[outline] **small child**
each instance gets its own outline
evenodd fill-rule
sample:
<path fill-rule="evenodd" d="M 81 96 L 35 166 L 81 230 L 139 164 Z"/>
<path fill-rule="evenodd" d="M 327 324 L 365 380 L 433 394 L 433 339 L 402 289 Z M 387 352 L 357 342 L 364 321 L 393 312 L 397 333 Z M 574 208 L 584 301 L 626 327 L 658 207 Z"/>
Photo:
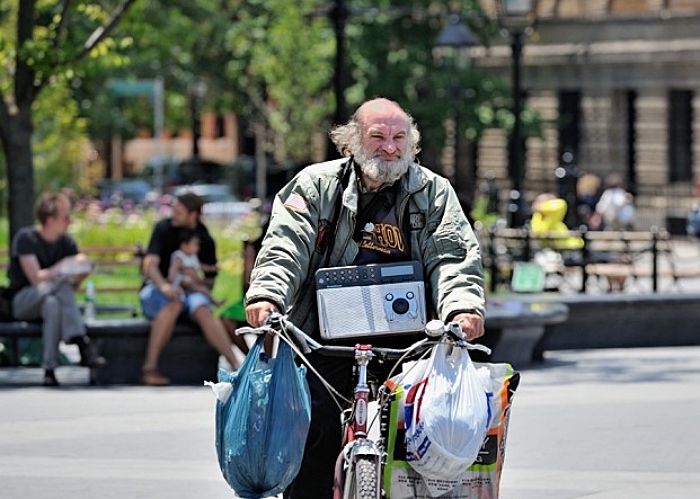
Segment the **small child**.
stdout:
<path fill-rule="evenodd" d="M 222 303 L 214 299 L 209 289 L 204 282 L 201 273 L 201 267 L 200 262 L 197 256 L 200 248 L 200 242 L 198 234 L 193 230 L 182 230 L 179 235 L 179 249 L 173 252 L 171 256 L 168 277 L 168 281 L 175 287 L 180 287 L 186 292 L 198 292 L 203 294 L 209 298 L 213 304 L 218 306 Z"/>

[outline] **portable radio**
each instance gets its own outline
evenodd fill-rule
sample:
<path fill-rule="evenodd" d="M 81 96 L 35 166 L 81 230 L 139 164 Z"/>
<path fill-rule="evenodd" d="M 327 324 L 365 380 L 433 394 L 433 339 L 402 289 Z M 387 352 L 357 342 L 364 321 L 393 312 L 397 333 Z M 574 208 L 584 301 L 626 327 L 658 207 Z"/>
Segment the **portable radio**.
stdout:
<path fill-rule="evenodd" d="M 315 274 L 320 332 L 322 338 L 329 340 L 360 337 L 392 335 L 423 330 L 426 323 L 425 289 L 421 263 L 416 261 L 405 262 L 326 268 L 319 269 Z"/>

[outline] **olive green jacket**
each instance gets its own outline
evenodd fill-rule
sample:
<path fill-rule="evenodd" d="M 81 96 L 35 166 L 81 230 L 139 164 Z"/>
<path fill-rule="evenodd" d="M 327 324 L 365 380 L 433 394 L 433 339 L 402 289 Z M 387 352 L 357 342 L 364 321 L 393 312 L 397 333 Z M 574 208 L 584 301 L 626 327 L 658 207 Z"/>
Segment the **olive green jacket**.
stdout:
<path fill-rule="evenodd" d="M 247 304 L 265 300 L 276 304 L 281 311 L 286 312 L 293 323 L 309 334 L 318 335 L 318 323 L 314 274 L 326 262 L 325 253 L 316 246 L 322 220 L 333 220 L 337 197 L 340 193 L 340 173 L 347 159 L 343 159 L 312 165 L 304 169 L 278 193 L 274 201 L 269 228 L 257 257 L 246 299 Z M 472 312 L 484 317 L 484 300 L 483 277 L 479 245 L 470 225 L 464 215 L 454 191 L 448 180 L 414 162 L 400 181 L 397 197 L 400 227 L 410 227 L 411 258 L 422 262 L 427 291 L 432 297 L 432 306 L 436 316 L 445 322 L 461 312 Z M 352 238 L 359 197 L 357 177 L 353 168 L 346 188 L 342 192 L 342 202 L 334 244 L 330 254 L 329 267 L 351 265 L 359 251 L 358 246 Z M 410 216 L 410 223 L 404 224 L 404 216 Z"/>

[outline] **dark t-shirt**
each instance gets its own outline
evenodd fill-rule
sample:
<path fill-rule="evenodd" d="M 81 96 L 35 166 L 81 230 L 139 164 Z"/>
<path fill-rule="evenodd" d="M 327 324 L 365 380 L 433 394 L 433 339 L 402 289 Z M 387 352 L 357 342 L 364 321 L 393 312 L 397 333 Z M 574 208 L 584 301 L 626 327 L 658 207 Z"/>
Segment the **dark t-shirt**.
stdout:
<path fill-rule="evenodd" d="M 159 265 L 159 270 L 164 277 L 167 277 L 170 264 L 170 259 L 173 252 L 179 249 L 179 236 L 181 229 L 172 225 L 172 220 L 168 218 L 157 223 L 154 229 L 145 254 L 153 254 L 159 256 L 160 260 Z M 215 242 L 204 225 L 200 223 L 195 229 L 200 241 L 200 248 L 198 253 L 198 257 L 201 264 L 205 266 L 210 265 L 216 265 L 217 261 L 216 256 Z"/>
<path fill-rule="evenodd" d="M 10 264 L 8 270 L 8 275 L 10 282 L 10 289 L 13 293 L 31 284 L 20 265 L 19 257 L 32 254 L 36 256 L 41 269 L 48 268 L 66 257 L 76 255 L 78 251 L 76 242 L 68 235 L 64 235 L 54 242 L 49 242 L 42 238 L 38 230 L 33 227 L 25 227 L 18 232 L 12 242 Z"/>
<path fill-rule="evenodd" d="M 359 252 L 353 263 L 357 265 L 376 263 L 386 263 L 407 260 L 409 256 L 406 234 L 398 222 L 395 191 L 392 187 L 378 192 L 360 193 L 357 222 L 353 237 L 359 247 Z"/>

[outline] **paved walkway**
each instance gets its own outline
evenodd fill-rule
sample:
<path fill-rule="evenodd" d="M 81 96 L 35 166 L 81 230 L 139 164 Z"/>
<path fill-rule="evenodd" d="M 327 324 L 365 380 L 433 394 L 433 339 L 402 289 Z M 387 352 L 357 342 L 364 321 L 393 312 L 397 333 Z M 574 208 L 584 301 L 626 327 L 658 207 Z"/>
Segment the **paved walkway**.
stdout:
<path fill-rule="evenodd" d="M 513 408 L 502 487 L 502 499 L 531 499 L 616 498 L 655 499 L 696 498 L 700 489 L 700 394 L 697 389 L 700 378 L 700 347 L 678 347 L 674 348 L 622 349 L 550 352 L 546 354 L 547 360 L 543 367 L 525 371 Z"/>
<path fill-rule="evenodd" d="M 696 498 L 700 489 L 700 392 L 700 347 L 550 352 L 543 367 L 526 370 L 514 402 L 502 488 L 502 499 L 644 498 Z M 196 387 L 146 388 L 139 387 L 85 388 L 85 369 L 63 368 L 58 373 L 69 386 L 57 390 L 38 387 L 42 371 L 34 369 L 12 370 L 0 369 L 0 497 L 11 499 L 142 498 L 156 499 L 227 498 L 234 497 L 218 471 L 213 441 L 214 401 L 209 389 Z"/>

